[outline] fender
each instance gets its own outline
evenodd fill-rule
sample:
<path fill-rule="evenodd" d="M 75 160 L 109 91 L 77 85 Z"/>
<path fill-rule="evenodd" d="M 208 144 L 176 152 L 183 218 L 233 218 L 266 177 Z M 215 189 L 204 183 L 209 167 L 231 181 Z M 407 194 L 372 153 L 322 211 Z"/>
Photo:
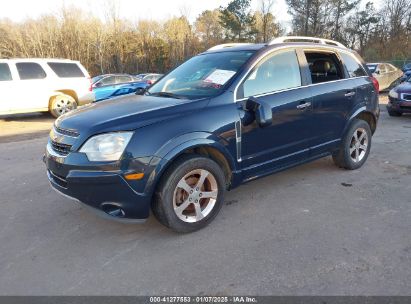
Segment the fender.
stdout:
<path fill-rule="evenodd" d="M 349 127 L 353 119 L 359 115 L 359 114 L 364 113 L 370 114 L 373 116 L 375 123 L 377 120 L 377 119 L 374 113 L 370 111 L 368 111 L 364 103 L 358 104 L 351 112 L 343 130 L 342 136 L 345 134 Z"/>
<path fill-rule="evenodd" d="M 152 194 L 160 178 L 171 162 L 188 149 L 204 146 L 211 147 L 219 151 L 224 156 L 228 163 L 233 174 L 233 183 L 237 184 L 238 168 L 233 157 L 224 146 L 225 140 L 222 139 L 213 134 L 205 132 L 192 132 L 177 137 L 167 143 L 158 150 L 150 162 L 150 166 L 155 167 L 148 180 L 144 192 Z"/>

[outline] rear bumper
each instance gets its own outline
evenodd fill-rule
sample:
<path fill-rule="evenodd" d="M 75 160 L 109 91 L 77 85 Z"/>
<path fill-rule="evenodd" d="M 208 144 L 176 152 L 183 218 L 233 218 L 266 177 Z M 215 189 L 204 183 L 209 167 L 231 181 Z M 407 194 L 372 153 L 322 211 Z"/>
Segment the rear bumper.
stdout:
<path fill-rule="evenodd" d="M 79 106 L 91 103 L 95 101 L 95 94 L 92 92 L 88 92 L 80 96 L 78 96 L 78 104 Z"/>
<path fill-rule="evenodd" d="M 100 167 L 82 166 L 78 163 L 74 162 L 68 157 L 59 157 L 50 153 L 47 149 L 44 158 L 47 169 L 47 175 L 52 188 L 65 196 L 80 202 L 93 209 L 99 214 L 107 218 L 113 219 L 126 222 L 141 222 L 148 218 L 149 214 L 151 199 L 151 195 L 137 192 L 124 177 L 125 172 L 121 170 L 104 170 Z"/>
<path fill-rule="evenodd" d="M 394 111 L 402 113 L 411 113 L 411 101 L 406 101 L 394 98 L 393 98 L 389 96 L 389 101 L 387 105 L 387 110 Z"/>

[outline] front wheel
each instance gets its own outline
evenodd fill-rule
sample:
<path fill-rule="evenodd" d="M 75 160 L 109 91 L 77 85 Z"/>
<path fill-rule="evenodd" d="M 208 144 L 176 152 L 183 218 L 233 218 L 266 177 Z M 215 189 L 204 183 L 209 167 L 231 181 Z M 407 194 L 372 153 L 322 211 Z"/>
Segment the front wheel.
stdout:
<path fill-rule="evenodd" d="M 68 112 L 77 108 L 77 104 L 74 98 L 71 96 L 64 94 L 59 94 L 61 95 L 54 96 L 51 98 L 50 105 L 50 113 L 56 118 Z"/>
<path fill-rule="evenodd" d="M 370 151 L 372 134 L 369 124 L 365 120 L 355 119 L 351 124 L 349 129 L 344 137 L 340 146 L 339 150 L 332 155 L 334 163 L 339 167 L 344 168 L 350 170 L 354 170 L 360 168 L 365 162 L 368 157 Z"/>
<path fill-rule="evenodd" d="M 176 231 L 185 233 L 195 231 L 204 227 L 213 220 L 218 213 L 222 206 L 225 187 L 225 180 L 224 173 L 218 164 L 209 158 L 194 155 L 190 156 L 184 156 L 171 165 L 162 178 L 155 195 L 152 207 L 153 213 L 162 224 Z"/>

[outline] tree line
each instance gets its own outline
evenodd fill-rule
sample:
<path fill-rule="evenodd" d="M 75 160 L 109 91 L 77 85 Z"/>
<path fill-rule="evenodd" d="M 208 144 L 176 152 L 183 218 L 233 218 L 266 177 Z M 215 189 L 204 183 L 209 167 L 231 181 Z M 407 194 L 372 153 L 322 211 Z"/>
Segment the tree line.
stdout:
<path fill-rule="evenodd" d="M 191 24 L 187 15 L 182 12 L 181 16 L 171 18 L 163 22 L 151 20 L 140 20 L 134 23 L 119 17 L 115 0 L 107 7 L 105 21 L 74 7 L 63 7 L 58 15 L 54 14 L 44 15 L 36 19 L 29 19 L 18 23 L 7 19 L 0 20 L 0 58 L 27 57 L 67 58 L 80 61 L 89 71 L 91 75 L 119 72 L 134 73 L 147 72 L 164 72 L 174 67 L 190 57 L 214 45 L 229 42 L 245 42 L 264 43 L 284 34 L 314 36 L 335 39 L 358 51 L 368 60 L 403 60 L 411 57 L 411 2 L 407 0 L 386 0 L 381 9 L 376 9 L 372 1 L 362 5 L 360 0 L 286 0 L 288 11 L 292 18 L 291 29 L 288 29 L 275 18 L 276 0 L 259 0 L 259 9 L 252 11 L 250 0 L 233 0 L 226 6 L 204 11 Z"/>

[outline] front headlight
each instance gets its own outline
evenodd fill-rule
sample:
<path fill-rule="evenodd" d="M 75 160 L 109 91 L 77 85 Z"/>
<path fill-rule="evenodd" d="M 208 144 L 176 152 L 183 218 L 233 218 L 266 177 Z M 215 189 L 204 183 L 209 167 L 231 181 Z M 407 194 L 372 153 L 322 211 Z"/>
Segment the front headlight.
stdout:
<path fill-rule="evenodd" d="M 389 96 L 393 98 L 398 99 L 399 94 L 397 93 L 399 92 L 397 92 L 393 89 L 392 88 L 389 92 Z"/>
<path fill-rule="evenodd" d="M 116 132 L 112 133 L 108 133 L 94 136 L 87 140 L 85 144 L 81 148 L 79 152 L 85 153 L 90 161 L 114 161 L 119 160 L 126 147 L 132 136 L 133 132 Z"/>

